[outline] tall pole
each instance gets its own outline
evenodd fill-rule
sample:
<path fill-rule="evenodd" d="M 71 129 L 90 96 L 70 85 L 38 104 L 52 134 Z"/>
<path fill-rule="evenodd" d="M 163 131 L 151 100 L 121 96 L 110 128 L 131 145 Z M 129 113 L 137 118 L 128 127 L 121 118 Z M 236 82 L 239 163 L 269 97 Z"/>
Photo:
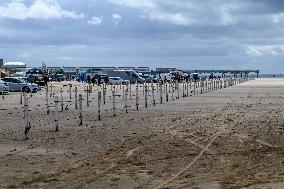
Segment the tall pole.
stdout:
<path fill-rule="evenodd" d="M 24 108 L 23 112 L 24 111 L 23 115 L 24 121 L 24 129 L 23 127 L 24 131 L 23 140 L 29 139 L 28 138 L 27 136 L 30 129 L 31 128 L 28 116 L 28 101 L 26 92 L 24 92 L 24 106 L 23 110 Z"/>
<path fill-rule="evenodd" d="M 75 109 L 78 109 L 78 90 L 76 86 L 75 89 Z"/>
<path fill-rule="evenodd" d="M 58 103 L 60 102 L 58 96 L 55 96 L 55 102 L 54 100 L 55 106 L 54 119 L 55 131 L 57 132 L 59 130 L 58 127 L 59 118 L 58 107 Z"/>
<path fill-rule="evenodd" d="M 136 109 L 138 112 L 139 106 L 139 86 L 137 81 L 136 86 Z"/>
<path fill-rule="evenodd" d="M 49 108 L 48 95 L 49 90 L 48 89 L 48 84 L 46 87 L 46 111 L 48 115 L 49 113 Z"/>
<path fill-rule="evenodd" d="M 98 120 L 101 120 L 101 92 L 98 92 Z"/>
<path fill-rule="evenodd" d="M 83 119 L 82 110 L 82 103 L 83 99 L 82 98 L 82 94 L 79 94 L 79 124 L 80 126 L 83 125 L 83 122 L 82 117 Z"/>
<path fill-rule="evenodd" d="M 62 87 L 60 91 L 61 103 L 61 112 L 63 112 L 64 108 L 63 94 L 63 90 Z"/>
<path fill-rule="evenodd" d="M 112 92 L 112 96 L 113 106 L 113 116 L 117 116 L 116 115 L 115 109 L 116 111 L 115 102 L 115 88 Z"/>

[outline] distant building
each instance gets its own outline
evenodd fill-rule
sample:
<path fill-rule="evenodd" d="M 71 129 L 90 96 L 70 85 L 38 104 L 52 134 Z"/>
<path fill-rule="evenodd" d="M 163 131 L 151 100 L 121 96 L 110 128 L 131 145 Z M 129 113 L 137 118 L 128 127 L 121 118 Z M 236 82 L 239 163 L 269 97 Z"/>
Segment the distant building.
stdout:
<path fill-rule="evenodd" d="M 175 68 L 156 68 L 156 72 L 159 73 L 167 73 L 175 71 L 177 71 L 177 69 Z"/>
<path fill-rule="evenodd" d="M 26 64 L 27 63 L 21 62 L 6 62 L 2 64 L 4 65 L 0 67 L 2 67 L 6 71 L 23 72 L 25 72 L 27 67 Z"/>
<path fill-rule="evenodd" d="M 65 74 L 75 74 L 79 72 L 95 71 L 93 70 L 99 71 L 103 72 L 107 71 L 120 70 L 133 70 L 140 73 L 146 72 L 150 72 L 151 71 L 149 67 L 68 67 L 62 66 L 64 67 L 47 67 L 47 70 L 50 72 L 54 72 L 59 69 L 63 69 Z"/>

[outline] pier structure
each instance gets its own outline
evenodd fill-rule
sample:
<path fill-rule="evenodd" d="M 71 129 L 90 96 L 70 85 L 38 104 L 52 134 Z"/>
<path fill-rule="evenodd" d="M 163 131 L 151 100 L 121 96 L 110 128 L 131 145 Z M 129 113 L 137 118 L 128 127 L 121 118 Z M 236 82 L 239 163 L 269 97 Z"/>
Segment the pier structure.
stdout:
<path fill-rule="evenodd" d="M 222 77 L 225 77 L 227 73 L 228 74 L 233 74 L 235 78 L 236 77 L 239 75 L 241 76 L 239 77 L 244 77 L 242 76 L 249 77 L 247 76 L 251 73 L 255 73 L 257 76 L 258 79 L 259 75 L 259 70 L 252 70 L 246 69 L 248 70 L 181 70 L 184 72 L 189 73 L 187 74 L 197 73 L 201 74 L 206 73 L 215 73 L 215 74 L 217 73 L 222 74 Z"/>

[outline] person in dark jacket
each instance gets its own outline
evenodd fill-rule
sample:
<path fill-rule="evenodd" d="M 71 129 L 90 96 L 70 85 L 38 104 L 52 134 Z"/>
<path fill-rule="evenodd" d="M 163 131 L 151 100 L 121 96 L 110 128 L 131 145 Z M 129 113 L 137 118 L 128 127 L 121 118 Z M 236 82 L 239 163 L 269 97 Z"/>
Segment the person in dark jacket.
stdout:
<path fill-rule="evenodd" d="M 91 82 L 91 78 L 89 74 L 87 77 L 87 83 L 90 84 Z"/>

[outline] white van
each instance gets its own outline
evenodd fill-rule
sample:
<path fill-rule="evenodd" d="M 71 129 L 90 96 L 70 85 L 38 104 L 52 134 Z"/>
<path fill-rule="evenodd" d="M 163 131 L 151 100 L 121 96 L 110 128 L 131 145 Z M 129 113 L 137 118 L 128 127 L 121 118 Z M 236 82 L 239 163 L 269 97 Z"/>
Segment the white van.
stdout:
<path fill-rule="evenodd" d="M 138 75 L 135 71 L 131 70 L 113 70 L 115 71 L 111 71 L 107 72 L 107 76 L 110 77 L 119 77 L 124 80 L 128 80 L 132 83 L 137 83 L 135 82 L 142 83 L 146 80 L 145 79 Z"/>

